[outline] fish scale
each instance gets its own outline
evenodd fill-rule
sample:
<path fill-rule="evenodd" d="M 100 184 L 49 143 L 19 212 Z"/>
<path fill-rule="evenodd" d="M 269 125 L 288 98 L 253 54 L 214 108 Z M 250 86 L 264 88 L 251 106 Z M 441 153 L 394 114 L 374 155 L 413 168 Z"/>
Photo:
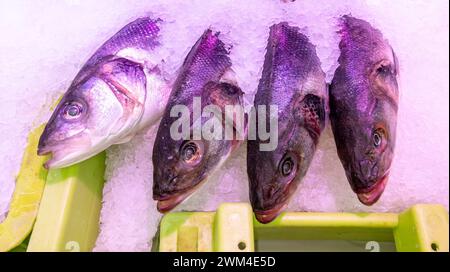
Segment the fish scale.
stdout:
<path fill-rule="evenodd" d="M 171 96 L 177 98 L 176 101 L 171 99 L 170 105 L 177 103 L 184 103 L 188 100 L 192 100 L 192 96 L 201 96 L 201 87 L 209 80 L 214 81 L 220 78 L 226 69 L 231 68 L 231 62 L 228 56 L 228 53 L 223 42 L 217 38 L 218 33 L 213 34 L 212 30 L 208 29 L 197 42 L 186 58 L 180 72 L 183 76 L 178 77 L 174 85 L 177 86 L 172 91 L 177 92 Z"/>
<path fill-rule="evenodd" d="M 282 44 L 276 40 L 272 40 L 273 43 L 279 43 L 280 47 L 273 44 L 268 45 L 267 57 L 272 59 L 272 64 L 263 66 L 271 69 L 263 69 L 263 74 L 262 78 L 268 78 L 268 80 L 261 80 L 259 88 L 269 89 L 268 84 L 273 84 L 273 88 L 277 91 L 258 91 L 254 99 L 267 104 L 271 103 L 278 105 L 279 110 L 283 112 L 286 107 L 290 104 L 291 93 L 297 89 L 302 87 L 298 84 L 306 77 L 310 71 L 316 67 L 320 67 L 320 61 L 315 53 L 315 47 L 311 44 L 306 36 L 299 32 L 299 28 L 295 27 L 290 27 L 285 23 L 271 27 L 271 33 L 277 32 L 282 33 L 286 36 L 285 40 Z M 290 71 L 296 71 L 294 74 Z M 280 95 L 281 92 L 286 95 Z"/>
<path fill-rule="evenodd" d="M 86 62 L 86 66 L 92 65 L 98 62 L 102 58 L 108 55 L 115 54 L 120 50 L 128 47 L 151 50 L 160 43 L 156 38 L 160 32 L 160 28 L 157 23 L 163 22 L 159 19 L 154 20 L 150 18 L 139 18 L 130 25 L 123 28 L 101 46 L 95 54 Z"/>

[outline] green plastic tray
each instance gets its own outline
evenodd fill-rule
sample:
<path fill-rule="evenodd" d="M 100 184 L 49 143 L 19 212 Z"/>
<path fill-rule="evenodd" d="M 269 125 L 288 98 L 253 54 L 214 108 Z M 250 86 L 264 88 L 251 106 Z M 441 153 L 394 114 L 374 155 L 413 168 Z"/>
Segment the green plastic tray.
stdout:
<path fill-rule="evenodd" d="M 287 212 L 283 213 L 275 220 L 268 224 L 260 224 L 254 217 L 248 204 L 244 203 L 223 203 L 216 212 L 186 212 L 170 213 L 164 216 L 161 223 L 159 251 L 231 251 L 235 252 L 246 251 L 255 251 L 255 240 L 340 240 L 386 242 L 394 242 L 397 251 L 449 251 L 449 234 L 448 213 L 442 205 L 423 204 L 415 205 L 401 214 L 387 213 L 325 213 Z"/>

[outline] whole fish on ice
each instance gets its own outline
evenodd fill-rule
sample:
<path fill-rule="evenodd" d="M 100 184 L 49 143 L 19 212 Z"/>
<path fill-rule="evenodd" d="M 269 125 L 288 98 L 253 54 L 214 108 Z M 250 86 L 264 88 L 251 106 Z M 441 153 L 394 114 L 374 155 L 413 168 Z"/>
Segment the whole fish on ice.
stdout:
<path fill-rule="evenodd" d="M 250 185 L 250 200 L 257 219 L 263 223 L 271 222 L 283 209 L 305 175 L 313 157 L 321 133 L 325 125 L 327 98 L 325 75 L 321 69 L 319 60 L 314 47 L 309 41 L 307 37 L 300 32 L 299 28 L 291 26 L 284 22 L 271 26 L 262 75 L 254 101 L 255 108 L 261 105 L 268 107 L 275 104 L 278 108 L 278 146 L 272 151 L 261 151 L 259 145 L 263 142 L 258 135 L 257 140 L 248 140 L 247 161 L 247 168 Z M 261 125 L 259 118 L 259 111 L 255 111 L 258 121 L 257 126 Z M 269 111 L 266 111 L 266 120 L 269 120 Z"/>
<path fill-rule="evenodd" d="M 154 50 L 160 46 L 158 40 L 160 29 L 161 20 L 154 20 L 150 18 L 140 18 L 128 24 L 102 45 L 86 63 L 75 78 L 54 111 L 39 140 L 38 155 L 52 153 L 52 158 L 44 165 L 48 168 L 56 168 L 65 167 L 84 160 L 97 154 L 114 144 L 122 143 L 131 139 L 139 130 L 156 122 L 162 115 L 166 100 L 168 85 L 161 74 L 161 60 L 154 55 Z"/>
<path fill-rule="evenodd" d="M 342 163 L 351 186 L 361 202 L 366 205 L 372 205 L 379 199 L 385 188 L 387 182 L 395 147 L 398 100 L 399 93 L 397 81 L 398 69 L 398 62 L 393 50 L 380 31 L 374 28 L 368 22 L 349 16 L 342 16 L 340 34 L 341 35 L 339 65 L 335 73 L 330 89 L 330 118 L 339 157 Z"/>
<path fill-rule="evenodd" d="M 171 93 L 167 107 L 160 124 L 154 145 L 152 158 L 154 167 L 153 190 L 153 198 L 158 201 L 157 207 L 160 212 L 169 211 L 186 198 L 216 169 L 221 165 L 231 153 L 243 141 L 235 137 L 230 141 L 220 135 L 217 139 L 206 139 L 203 134 L 197 140 L 194 135 L 195 128 L 206 125 L 209 119 L 204 116 L 199 118 L 194 116 L 195 106 L 194 99 L 201 99 L 201 106 L 202 112 L 207 106 L 216 105 L 222 114 L 226 105 L 233 105 L 242 106 L 242 92 L 235 82 L 231 68 L 232 63 L 229 57 L 229 48 L 219 39 L 219 34 L 208 29 L 194 45 L 185 59 Z M 172 109 L 179 105 L 187 106 L 188 122 L 187 137 L 174 139 L 170 129 L 179 118 L 171 114 Z M 230 118 L 221 118 L 220 125 L 221 127 L 231 120 Z M 238 132 L 233 121 L 233 129 Z"/>

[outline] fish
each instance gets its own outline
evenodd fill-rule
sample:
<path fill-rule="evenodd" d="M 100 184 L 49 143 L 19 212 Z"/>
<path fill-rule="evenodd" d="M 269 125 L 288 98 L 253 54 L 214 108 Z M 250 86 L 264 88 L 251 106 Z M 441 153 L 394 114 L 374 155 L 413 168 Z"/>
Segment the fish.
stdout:
<path fill-rule="evenodd" d="M 238 130 L 234 119 L 226 118 L 222 115 L 221 127 L 227 123 L 232 126 L 234 136 L 230 139 L 223 137 L 208 139 L 202 135 L 196 138 L 194 134 L 199 124 L 203 127 L 209 119 L 204 117 L 198 118 L 194 117 L 195 99 L 201 99 L 201 108 L 204 112 L 205 107 L 213 105 L 218 107 L 222 113 L 227 105 L 243 106 L 243 93 L 237 84 L 231 61 L 229 56 L 231 47 L 222 41 L 218 32 L 207 29 L 196 42 L 186 57 L 180 69 L 172 90 L 166 110 L 161 120 L 154 143 L 152 160 L 154 169 L 153 176 L 153 199 L 157 201 L 157 209 L 162 213 L 168 212 L 191 195 L 195 190 L 201 186 L 214 171 L 220 167 L 223 163 L 241 144 L 244 140 L 243 130 Z M 171 114 L 172 109 L 180 105 L 187 107 L 189 118 L 185 137 L 175 138 L 171 132 L 171 128 L 178 119 Z M 240 132 L 242 136 L 238 138 L 236 132 Z"/>
<path fill-rule="evenodd" d="M 341 39 L 339 44 L 340 54 L 338 61 L 339 65 L 334 74 L 330 87 L 330 120 L 339 158 L 345 170 L 346 177 L 361 203 L 370 206 L 377 202 L 386 187 L 394 154 L 395 145 L 399 91 L 397 80 L 399 72 L 399 63 L 393 49 L 380 31 L 372 26 L 367 22 L 349 15 L 340 18 L 340 28 L 339 32 Z"/>
<path fill-rule="evenodd" d="M 125 26 L 98 48 L 82 67 L 57 105 L 45 127 L 39 141 L 37 153 L 43 155 L 52 154 L 51 158 L 43 166 L 47 168 L 60 168 L 69 166 L 85 160 L 103 151 L 111 145 L 128 142 L 136 133 L 153 124 L 162 116 L 170 88 L 170 84 L 165 78 L 163 72 L 163 62 L 154 52 L 161 46 L 159 39 L 162 20 L 143 17 L 135 20 Z"/>
<path fill-rule="evenodd" d="M 250 201 L 257 220 L 262 223 L 267 223 L 272 221 L 283 211 L 308 169 L 313 157 L 321 134 L 325 126 L 326 122 L 328 100 L 325 76 L 314 46 L 298 27 L 292 26 L 285 22 L 281 22 L 270 27 L 268 42 L 262 73 L 254 101 L 254 108 L 264 105 L 268 107 L 274 105 L 278 107 L 278 143 L 274 150 L 268 151 L 260 151 L 260 144 L 264 142 L 258 134 L 255 140 L 247 140 L 247 170 L 249 181 L 249 191 Z M 257 127 L 261 126 L 260 119 L 260 112 L 256 111 Z M 269 111 L 266 111 L 266 120 L 270 120 Z"/>

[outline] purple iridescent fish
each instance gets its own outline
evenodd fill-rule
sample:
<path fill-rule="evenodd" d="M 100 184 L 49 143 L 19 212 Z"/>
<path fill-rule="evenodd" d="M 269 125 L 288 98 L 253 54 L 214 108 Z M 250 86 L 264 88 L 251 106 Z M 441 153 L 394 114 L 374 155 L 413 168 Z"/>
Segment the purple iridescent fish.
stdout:
<path fill-rule="evenodd" d="M 160 62 L 153 52 L 160 45 L 158 41 L 160 20 L 153 20 L 149 18 L 140 18 L 128 24 L 102 45 L 86 63 L 79 72 L 55 109 L 40 138 L 38 149 L 38 155 L 52 153 L 52 158 L 44 165 L 48 168 L 56 168 L 65 167 L 84 160 L 97 154 L 114 144 L 122 143 L 127 141 L 143 128 L 156 122 L 162 114 L 165 103 L 167 84 L 160 74 Z"/>
<path fill-rule="evenodd" d="M 291 26 L 284 22 L 271 26 L 262 75 L 255 98 L 255 108 L 263 104 L 268 108 L 271 104 L 278 106 L 278 146 L 272 151 L 260 151 L 260 144 L 265 141 L 259 140 L 259 134 L 256 140 L 249 140 L 247 154 L 247 168 L 250 185 L 250 200 L 257 219 L 263 223 L 267 223 L 275 219 L 287 204 L 289 199 L 306 173 L 315 152 L 318 141 L 325 124 L 328 99 L 326 89 L 325 76 L 320 66 L 320 61 L 316 53 L 314 45 L 310 43 L 307 37 L 300 32 L 299 28 Z M 265 119 L 269 120 L 269 110 Z M 258 118 L 257 126 L 261 125 Z"/>
<path fill-rule="evenodd" d="M 335 73 L 330 89 L 330 117 L 339 157 L 342 163 L 351 186 L 361 202 L 366 205 L 371 205 L 377 201 L 383 192 L 387 182 L 395 146 L 398 98 L 399 92 L 397 83 L 398 67 L 398 62 L 393 50 L 379 30 L 375 29 L 365 21 L 348 16 L 342 16 L 340 34 L 341 35 L 339 65 Z"/>
<path fill-rule="evenodd" d="M 161 121 L 154 146 L 153 153 L 154 176 L 153 181 L 153 198 L 158 201 L 157 209 L 161 212 L 169 211 L 193 193 L 208 176 L 223 163 L 230 154 L 242 141 L 237 140 L 207 139 L 203 136 L 196 140 L 193 135 L 194 127 L 201 123 L 202 127 L 208 119 L 200 116 L 200 121 L 193 115 L 194 98 L 200 98 L 202 111 L 208 106 L 213 105 L 218 107 L 223 112 L 225 105 L 242 105 L 242 91 L 234 82 L 228 47 L 219 39 L 219 33 L 214 33 L 208 29 L 194 45 L 185 59 L 171 93 L 166 111 Z M 187 107 L 189 118 L 189 135 L 176 140 L 171 132 L 171 127 L 179 118 L 171 114 L 172 108 L 179 105 L 183 105 Z"/>

